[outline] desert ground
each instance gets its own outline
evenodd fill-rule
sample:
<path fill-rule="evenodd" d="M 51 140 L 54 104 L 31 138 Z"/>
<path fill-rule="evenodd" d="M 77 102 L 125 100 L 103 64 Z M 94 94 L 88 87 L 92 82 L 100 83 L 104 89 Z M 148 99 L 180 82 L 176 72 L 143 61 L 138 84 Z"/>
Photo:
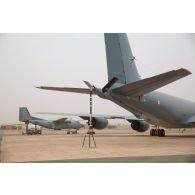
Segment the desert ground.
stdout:
<path fill-rule="evenodd" d="M 120 127 L 115 129 L 105 129 L 100 131 L 96 131 L 95 139 L 97 147 L 88 148 L 88 140 L 87 138 L 83 149 L 82 144 L 86 129 L 82 129 L 76 134 L 66 134 L 65 130 L 60 131 L 44 130 L 42 135 L 22 135 L 22 130 L 0 130 L 0 145 L 1 143 L 0 158 L 1 162 L 65 162 L 78 162 L 83 163 L 87 162 L 110 163 L 114 162 L 123 163 L 136 162 L 140 163 L 149 162 L 151 163 L 156 162 L 173 162 L 177 163 L 186 162 L 195 162 L 195 130 L 188 130 L 184 131 L 174 130 L 166 130 L 166 137 L 150 137 L 148 131 L 144 133 L 138 133 L 133 131 L 129 128 L 124 128 Z M 90 144 L 93 144 L 92 139 Z"/>

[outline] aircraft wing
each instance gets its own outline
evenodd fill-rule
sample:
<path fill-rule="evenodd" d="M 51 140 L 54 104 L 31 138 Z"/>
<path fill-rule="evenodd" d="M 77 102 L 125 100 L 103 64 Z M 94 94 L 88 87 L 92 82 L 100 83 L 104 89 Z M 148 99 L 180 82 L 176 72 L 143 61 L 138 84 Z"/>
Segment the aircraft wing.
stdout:
<path fill-rule="evenodd" d="M 88 94 L 90 93 L 90 89 L 88 88 L 75 88 L 61 87 L 52 87 L 42 86 L 40 87 L 35 87 L 37 88 L 47 90 L 61 91 L 66 92 L 71 92 L 75 93 Z M 96 94 L 95 90 L 94 92 L 93 90 L 93 94 Z"/>
<path fill-rule="evenodd" d="M 103 117 L 107 119 L 124 119 L 129 121 L 129 122 L 137 120 L 141 121 L 145 119 L 139 119 L 132 115 L 133 116 L 117 115 L 104 115 L 94 114 L 91 116 L 96 117 Z M 85 114 L 73 113 L 75 114 L 69 113 L 57 113 L 39 112 L 35 114 L 53 115 L 69 116 L 76 116 L 82 118 L 84 120 L 89 120 L 90 116 L 90 114 Z"/>
<path fill-rule="evenodd" d="M 66 118 L 60 118 L 62 119 L 58 119 L 52 122 L 56 123 L 62 123 L 66 121 L 68 119 Z"/>
<path fill-rule="evenodd" d="M 45 120 L 40 118 L 35 117 L 31 117 L 30 121 L 31 120 Z"/>
<path fill-rule="evenodd" d="M 171 71 L 155 76 L 141 80 L 137 81 L 133 83 L 130 83 L 120 87 L 112 90 L 114 92 L 122 95 L 135 96 L 141 96 L 148 93 L 153 91 L 168 84 L 173 82 L 186 76 L 192 73 L 183 68 L 180 69 Z"/>

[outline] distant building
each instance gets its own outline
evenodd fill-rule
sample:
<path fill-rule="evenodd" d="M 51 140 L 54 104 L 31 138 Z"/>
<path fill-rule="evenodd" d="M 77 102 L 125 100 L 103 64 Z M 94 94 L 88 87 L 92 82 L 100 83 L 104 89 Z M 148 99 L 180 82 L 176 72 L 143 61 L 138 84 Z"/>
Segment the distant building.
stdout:
<path fill-rule="evenodd" d="M 4 130 L 8 129 L 17 130 L 25 130 L 26 129 L 26 125 L 24 124 L 18 124 L 14 125 L 10 124 L 5 124 L 7 125 L 1 125 L 0 129 Z"/>

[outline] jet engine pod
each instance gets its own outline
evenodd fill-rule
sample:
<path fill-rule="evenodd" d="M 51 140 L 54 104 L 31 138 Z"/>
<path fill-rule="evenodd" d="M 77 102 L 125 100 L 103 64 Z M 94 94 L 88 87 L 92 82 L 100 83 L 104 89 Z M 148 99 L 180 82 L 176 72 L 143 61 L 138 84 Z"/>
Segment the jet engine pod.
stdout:
<path fill-rule="evenodd" d="M 92 120 L 92 124 L 93 128 L 100 130 L 101 130 L 107 127 L 108 123 L 108 120 L 106 118 L 102 117 L 93 117 Z M 88 124 L 89 126 L 89 122 L 88 120 Z"/>
<path fill-rule="evenodd" d="M 147 129 L 148 131 L 149 125 L 146 121 L 132 121 L 131 126 L 132 129 L 139 132 L 145 132 Z"/>

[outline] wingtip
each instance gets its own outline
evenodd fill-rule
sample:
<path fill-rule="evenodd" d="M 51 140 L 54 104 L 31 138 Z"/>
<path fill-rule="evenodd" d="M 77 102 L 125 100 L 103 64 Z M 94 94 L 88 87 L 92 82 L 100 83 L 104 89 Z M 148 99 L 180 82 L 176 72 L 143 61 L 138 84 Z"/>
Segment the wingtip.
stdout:
<path fill-rule="evenodd" d="M 187 75 L 189 75 L 193 73 L 187 69 L 183 68 L 182 68 L 179 70 L 183 72 Z"/>
<path fill-rule="evenodd" d="M 185 69 L 186 71 L 189 75 L 193 73 L 187 69 Z"/>
<path fill-rule="evenodd" d="M 82 81 L 90 88 L 93 86 L 87 81 Z"/>

